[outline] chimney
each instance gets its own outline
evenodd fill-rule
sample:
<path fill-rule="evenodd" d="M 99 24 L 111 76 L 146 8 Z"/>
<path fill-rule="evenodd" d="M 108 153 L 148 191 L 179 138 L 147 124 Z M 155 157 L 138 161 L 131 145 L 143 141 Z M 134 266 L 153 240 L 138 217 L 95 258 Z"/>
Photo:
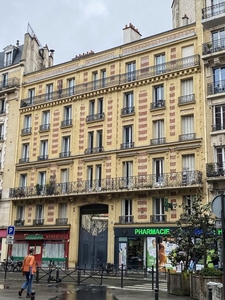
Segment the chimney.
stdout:
<path fill-rule="evenodd" d="M 125 28 L 123 30 L 123 44 L 129 43 L 137 40 L 141 39 L 141 35 L 142 36 L 138 30 L 133 24 L 129 23 L 129 25 L 125 25 Z"/>
<path fill-rule="evenodd" d="M 18 48 L 19 44 L 19 40 L 17 40 L 16 45 Z"/>
<path fill-rule="evenodd" d="M 189 19 L 185 13 L 184 17 L 182 17 L 183 22 L 183 26 L 188 25 L 188 21 Z"/>

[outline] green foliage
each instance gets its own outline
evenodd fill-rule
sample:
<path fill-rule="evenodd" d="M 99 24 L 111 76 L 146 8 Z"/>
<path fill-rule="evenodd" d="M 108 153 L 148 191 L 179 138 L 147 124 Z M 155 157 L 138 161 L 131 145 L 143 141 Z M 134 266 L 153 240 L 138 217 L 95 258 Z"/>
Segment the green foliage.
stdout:
<path fill-rule="evenodd" d="M 219 269 L 208 267 L 201 269 L 199 272 L 200 275 L 205 276 L 222 276 L 222 272 Z"/>

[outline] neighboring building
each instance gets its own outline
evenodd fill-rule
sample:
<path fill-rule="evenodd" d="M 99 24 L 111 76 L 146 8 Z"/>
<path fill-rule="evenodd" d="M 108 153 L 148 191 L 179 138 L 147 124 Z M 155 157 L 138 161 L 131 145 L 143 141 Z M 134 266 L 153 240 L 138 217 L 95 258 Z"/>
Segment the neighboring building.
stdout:
<path fill-rule="evenodd" d="M 5 244 L 6 228 L 10 223 L 11 207 L 9 199 L 9 190 L 13 183 L 14 185 L 15 171 L 15 167 L 17 151 L 18 134 L 17 129 L 19 125 L 20 92 L 20 88 L 22 81 L 23 74 L 29 73 L 52 65 L 52 58 L 45 57 L 47 52 L 44 49 L 41 57 L 40 52 L 40 44 L 29 25 L 28 26 L 28 31 L 24 37 L 24 44 L 20 45 L 18 40 L 15 45 L 9 45 L 3 49 L 3 52 L 0 52 L 0 190 L 1 194 L 0 207 L 0 225 L 2 229 L 0 231 L 0 248 L 2 252 L 2 258 L 6 258 L 6 248 Z"/>
<path fill-rule="evenodd" d="M 168 237 L 170 230 L 176 226 L 176 221 L 181 211 L 179 205 L 185 202 L 190 206 L 192 197 L 205 191 L 205 182 L 204 105 L 200 54 L 202 47 L 201 31 L 195 23 L 142 39 L 138 30 L 131 23 L 124 28 L 124 38 L 125 44 L 96 54 L 92 51 L 84 55 L 79 55 L 71 61 L 36 72 L 25 75 L 21 92 L 18 149 L 16 163 L 15 183 L 9 191 L 13 203 L 12 218 L 16 226 L 15 242 L 11 253 L 18 258 L 23 256 L 28 247 L 35 247 L 37 262 L 46 266 L 51 258 L 60 265 L 70 265 L 90 266 L 108 262 L 121 263 L 134 267 L 146 266 L 147 255 L 150 239 L 158 234 Z"/>

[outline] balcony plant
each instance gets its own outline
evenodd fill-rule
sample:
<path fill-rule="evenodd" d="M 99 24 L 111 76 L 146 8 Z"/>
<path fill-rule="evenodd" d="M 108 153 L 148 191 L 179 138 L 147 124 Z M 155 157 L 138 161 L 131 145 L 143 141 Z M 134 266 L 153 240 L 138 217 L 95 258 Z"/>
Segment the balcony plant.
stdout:
<path fill-rule="evenodd" d="M 206 53 L 208 54 L 212 53 L 212 42 L 211 44 L 210 42 L 206 44 Z"/>
<path fill-rule="evenodd" d="M 43 188 L 43 186 L 39 184 L 36 184 L 36 191 L 37 195 L 40 195 Z"/>

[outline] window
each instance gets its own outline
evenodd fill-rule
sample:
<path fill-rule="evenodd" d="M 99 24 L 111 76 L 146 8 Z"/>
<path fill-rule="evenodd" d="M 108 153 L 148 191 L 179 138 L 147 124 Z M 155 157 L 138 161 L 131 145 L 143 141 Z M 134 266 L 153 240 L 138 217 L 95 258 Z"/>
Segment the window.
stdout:
<path fill-rule="evenodd" d="M 181 120 L 182 126 L 182 131 L 181 140 L 190 140 L 195 138 L 194 129 L 194 116 L 192 115 L 188 116 L 182 116 Z"/>
<path fill-rule="evenodd" d="M 39 172 L 38 177 L 38 184 L 43 187 L 44 185 L 45 187 L 46 181 L 46 172 L 45 171 L 43 172 Z"/>
<path fill-rule="evenodd" d="M 12 64 L 12 51 L 7 52 L 5 53 L 4 66 L 8 66 Z"/>
<path fill-rule="evenodd" d="M 165 59 L 165 54 L 161 54 L 156 56 L 155 57 L 155 62 L 156 74 L 160 74 L 165 72 L 166 68 Z"/>
<path fill-rule="evenodd" d="M 63 137 L 62 142 L 62 150 L 61 157 L 66 157 L 70 156 L 70 136 L 66 136 L 68 137 Z"/>
<path fill-rule="evenodd" d="M 92 131 L 93 132 L 88 132 L 88 143 L 89 153 L 93 153 L 92 152 L 94 145 L 94 132 Z"/>
<path fill-rule="evenodd" d="M 181 88 L 182 96 L 190 95 L 193 94 L 193 79 L 191 78 L 192 79 L 183 80 L 181 83 Z"/>
<path fill-rule="evenodd" d="M 191 155 L 183 155 L 182 160 L 183 171 L 182 178 L 182 185 L 187 185 L 193 183 L 194 183 L 195 179 L 195 158 L 194 154 L 189 154 Z"/>
<path fill-rule="evenodd" d="M 97 102 L 98 105 L 97 106 L 99 117 L 100 118 L 104 117 L 103 116 L 103 98 L 98 98 L 98 104 Z"/>
<path fill-rule="evenodd" d="M 217 168 L 219 168 L 215 171 L 217 171 L 222 175 L 224 174 L 225 168 L 225 147 L 219 147 L 217 148 L 216 149 L 216 156 Z"/>
<path fill-rule="evenodd" d="M 126 161 L 128 162 L 123 162 L 123 176 L 121 181 L 122 186 L 120 186 L 120 188 L 127 187 L 125 188 L 130 187 L 132 186 L 133 167 L 133 162 L 131 161 Z"/>
<path fill-rule="evenodd" d="M 59 206 L 59 218 L 67 218 L 67 203 L 60 203 Z"/>
<path fill-rule="evenodd" d="M 122 147 L 123 149 L 130 148 L 134 147 L 132 133 L 132 126 L 124 126 L 123 129 L 123 142 Z"/>
<path fill-rule="evenodd" d="M 22 162 L 29 162 L 29 143 L 24 143 L 26 144 L 22 144 Z"/>
<path fill-rule="evenodd" d="M 72 107 L 71 105 L 69 106 L 65 106 L 64 109 L 64 119 L 61 123 L 62 128 L 63 127 L 72 125 Z"/>
<path fill-rule="evenodd" d="M 164 222 L 165 220 L 164 202 L 164 198 L 154 198 L 153 201 L 153 214 L 154 212 L 153 220 L 151 221 L 156 222 Z"/>
<path fill-rule="evenodd" d="M 20 177 L 20 187 L 25 188 L 27 185 L 27 174 L 21 174 Z"/>
<path fill-rule="evenodd" d="M 88 187 L 87 185 L 88 190 L 92 190 L 93 188 L 93 166 L 88 166 L 87 171 L 87 175 L 88 179 L 87 183 Z"/>
<path fill-rule="evenodd" d="M 97 145 L 99 152 L 103 151 L 102 142 L 102 130 L 98 130 L 97 133 Z"/>
<path fill-rule="evenodd" d="M 24 118 L 24 122 L 22 132 L 22 134 L 27 134 L 31 133 L 31 115 L 25 115 Z"/>
<path fill-rule="evenodd" d="M 28 102 L 27 100 L 28 104 L 32 104 L 34 100 L 35 94 L 35 89 L 33 88 L 31 89 L 29 89 L 28 92 L 28 100 L 27 98 Z"/>
<path fill-rule="evenodd" d="M 3 141 L 4 139 L 4 124 L 0 124 L 0 141 Z"/>
<path fill-rule="evenodd" d="M 98 87 L 98 73 L 97 72 L 93 72 L 92 75 L 93 85 L 93 89 L 97 89 Z"/>
<path fill-rule="evenodd" d="M 152 109 L 153 108 L 160 107 L 164 106 L 164 86 L 162 85 L 157 86 L 153 87 L 153 98 L 154 100 Z"/>
<path fill-rule="evenodd" d="M 36 217 L 37 221 L 41 221 L 39 222 L 43 221 L 44 211 L 44 206 L 39 204 L 36 206 Z"/>
<path fill-rule="evenodd" d="M 216 31 L 212 32 L 213 49 L 213 51 L 218 51 L 224 49 L 225 49 L 225 30 L 223 27 L 223 29 Z"/>
<path fill-rule="evenodd" d="M 2 87 L 7 87 L 8 85 L 8 73 L 6 73 L 2 75 Z"/>
<path fill-rule="evenodd" d="M 123 199 L 122 202 L 122 219 L 123 223 L 131 223 L 133 222 L 132 209 L 132 199 Z"/>
<path fill-rule="evenodd" d="M 215 130 L 221 130 L 225 129 L 225 105 L 221 105 L 223 106 L 216 106 L 213 108 L 214 114 L 214 122 L 215 126 L 214 127 Z"/>
<path fill-rule="evenodd" d="M 153 122 L 153 134 L 154 138 L 153 143 L 158 144 L 165 142 L 164 133 L 164 120 L 158 120 Z"/>
<path fill-rule="evenodd" d="M 43 111 L 42 116 L 42 125 L 40 126 L 40 130 L 49 130 L 50 128 L 50 111 Z"/>
<path fill-rule="evenodd" d="M 91 100 L 89 103 L 89 114 L 93 116 L 95 112 L 95 100 Z"/>
<path fill-rule="evenodd" d="M 47 101 L 52 100 L 53 94 L 53 84 L 49 84 L 47 85 L 46 86 L 46 99 Z"/>
<path fill-rule="evenodd" d="M 129 62 L 131 63 L 127 63 L 126 66 L 127 77 L 127 81 L 131 81 L 136 80 L 136 62 Z"/>
<path fill-rule="evenodd" d="M 0 102 L 0 114 L 4 114 L 5 112 L 5 99 L 1 99 Z"/>
<path fill-rule="evenodd" d="M 182 58 L 189 57 L 189 56 L 193 56 L 194 54 L 194 47 L 193 45 L 189 45 L 191 46 L 182 47 Z"/>
<path fill-rule="evenodd" d="M 101 87 L 105 87 L 106 85 L 106 70 L 101 70 Z"/>
<path fill-rule="evenodd" d="M 96 165 L 96 189 L 99 190 L 101 189 L 102 171 L 102 166 L 100 165 Z"/>
<path fill-rule="evenodd" d="M 164 185 L 164 159 L 162 158 L 157 158 L 153 160 L 153 172 L 154 176 L 153 174 L 154 184 L 156 186 L 160 186 Z"/>
<path fill-rule="evenodd" d="M 133 113 L 134 111 L 134 105 L 133 92 L 129 92 L 124 94 L 124 108 L 122 110 L 122 115 L 127 114 Z"/>
<path fill-rule="evenodd" d="M 68 192 L 69 188 L 69 169 L 62 169 L 61 172 L 61 178 L 62 188 L 62 192 L 63 194 Z"/>
<path fill-rule="evenodd" d="M 25 211 L 24 207 L 25 206 L 17 206 L 17 220 L 24 220 L 24 209 Z"/>
<path fill-rule="evenodd" d="M 71 96 L 75 94 L 75 79 L 73 78 L 74 79 L 69 79 L 68 82 L 68 95 Z"/>
<path fill-rule="evenodd" d="M 189 196 L 184 196 L 183 199 L 184 210 L 183 213 L 188 216 L 190 216 L 191 215 L 193 211 L 192 210 L 192 204 L 194 200 L 197 197 L 193 195 L 187 195 Z"/>
<path fill-rule="evenodd" d="M 223 68 L 217 68 L 213 70 L 213 74 L 214 90 L 214 94 L 218 93 L 225 92 L 225 67 L 221 67 Z"/>
<path fill-rule="evenodd" d="M 43 160 L 48 159 L 48 142 L 47 140 L 43 140 L 42 142 L 41 140 L 40 151 L 40 155 L 39 160 Z"/>

